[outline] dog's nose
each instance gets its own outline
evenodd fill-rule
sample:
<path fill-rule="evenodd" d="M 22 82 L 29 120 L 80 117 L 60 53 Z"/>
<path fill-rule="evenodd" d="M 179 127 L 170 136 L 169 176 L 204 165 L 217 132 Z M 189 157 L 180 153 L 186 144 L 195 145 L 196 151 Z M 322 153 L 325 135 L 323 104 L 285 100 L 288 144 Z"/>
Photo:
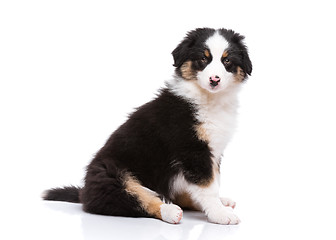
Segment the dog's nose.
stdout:
<path fill-rule="evenodd" d="M 218 85 L 220 81 L 220 77 L 216 75 L 214 75 L 209 78 L 210 84 L 213 88 L 214 87 Z"/>

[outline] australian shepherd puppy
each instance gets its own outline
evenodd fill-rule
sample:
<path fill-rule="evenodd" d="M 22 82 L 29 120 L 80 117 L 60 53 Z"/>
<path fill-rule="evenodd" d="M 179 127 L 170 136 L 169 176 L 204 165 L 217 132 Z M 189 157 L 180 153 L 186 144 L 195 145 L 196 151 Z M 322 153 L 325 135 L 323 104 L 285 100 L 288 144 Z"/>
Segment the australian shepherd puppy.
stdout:
<path fill-rule="evenodd" d="M 156 98 L 140 107 L 113 133 L 88 166 L 83 187 L 67 187 L 50 189 L 44 192 L 43 199 L 48 200 L 64 201 L 82 203 L 86 212 L 105 215 L 137 217 L 152 217 L 171 223 L 179 223 L 182 218 L 182 208 L 203 211 L 210 222 L 221 224 L 238 224 L 240 221 L 233 211 L 235 204 L 231 199 L 219 197 L 221 155 L 232 135 L 236 125 L 237 103 L 237 95 L 243 83 L 252 70 L 252 66 L 247 49 L 243 42 L 244 37 L 231 30 L 221 29 L 200 28 L 190 32 L 172 53 L 174 60 L 175 74 L 172 80 L 166 83 L 166 87 L 161 90 Z"/>

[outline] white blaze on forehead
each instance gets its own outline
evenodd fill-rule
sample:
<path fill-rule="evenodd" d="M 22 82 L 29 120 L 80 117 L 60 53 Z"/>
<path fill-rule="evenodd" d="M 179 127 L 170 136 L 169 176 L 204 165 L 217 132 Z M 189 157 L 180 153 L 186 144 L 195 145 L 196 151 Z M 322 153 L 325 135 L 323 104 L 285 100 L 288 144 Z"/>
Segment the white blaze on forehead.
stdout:
<path fill-rule="evenodd" d="M 234 78 L 232 73 L 227 71 L 226 70 L 224 65 L 221 61 L 224 53 L 227 54 L 226 50 L 227 50 L 229 46 L 229 42 L 221 35 L 217 32 L 207 39 L 205 43 L 209 49 L 212 56 L 212 60 L 206 67 L 203 71 L 199 71 L 197 75 L 198 84 L 203 88 L 211 92 L 217 92 L 225 89 L 234 82 Z M 209 78 L 212 76 L 218 76 L 220 79 L 220 83 L 214 88 L 210 85 Z"/>
<path fill-rule="evenodd" d="M 213 59 L 212 61 L 220 61 L 224 52 L 229 46 L 229 44 L 227 40 L 217 32 L 215 34 L 208 39 L 205 43 L 208 48 L 209 48 Z"/>

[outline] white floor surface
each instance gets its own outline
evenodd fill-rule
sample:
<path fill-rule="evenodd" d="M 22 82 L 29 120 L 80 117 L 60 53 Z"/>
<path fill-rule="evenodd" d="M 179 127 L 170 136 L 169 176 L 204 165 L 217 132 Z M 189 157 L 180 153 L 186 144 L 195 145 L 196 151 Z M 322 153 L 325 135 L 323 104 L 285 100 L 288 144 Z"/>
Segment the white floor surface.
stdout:
<path fill-rule="evenodd" d="M 236 211 L 243 223 L 235 226 L 226 226 L 208 223 L 205 216 L 201 212 L 184 211 L 183 219 L 180 224 L 175 225 L 166 223 L 155 219 L 115 217 L 95 215 L 83 212 L 80 204 L 37 201 L 23 204 L 14 209 L 7 209 L 7 212 L 13 211 L 12 215 L 7 214 L 0 234 L 1 239 L 82 239 L 88 240 L 121 239 L 171 240 L 238 239 L 336 239 L 334 228 L 334 216 L 329 215 L 325 209 L 317 204 L 302 215 L 301 208 L 293 205 L 279 211 L 270 210 L 266 212 L 262 205 L 249 209 L 240 209 L 238 205 Z"/>

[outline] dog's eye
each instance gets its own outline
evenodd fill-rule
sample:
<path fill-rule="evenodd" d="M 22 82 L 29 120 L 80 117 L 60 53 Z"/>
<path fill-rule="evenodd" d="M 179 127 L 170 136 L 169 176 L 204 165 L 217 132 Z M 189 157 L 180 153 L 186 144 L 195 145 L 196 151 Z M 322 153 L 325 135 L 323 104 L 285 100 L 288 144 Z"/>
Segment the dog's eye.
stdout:
<path fill-rule="evenodd" d="M 224 57 L 223 62 L 225 65 L 229 65 L 231 63 L 230 59 L 226 58 L 225 59 Z"/>
<path fill-rule="evenodd" d="M 207 59 L 204 55 L 201 59 L 202 62 L 205 63 L 207 62 Z"/>

